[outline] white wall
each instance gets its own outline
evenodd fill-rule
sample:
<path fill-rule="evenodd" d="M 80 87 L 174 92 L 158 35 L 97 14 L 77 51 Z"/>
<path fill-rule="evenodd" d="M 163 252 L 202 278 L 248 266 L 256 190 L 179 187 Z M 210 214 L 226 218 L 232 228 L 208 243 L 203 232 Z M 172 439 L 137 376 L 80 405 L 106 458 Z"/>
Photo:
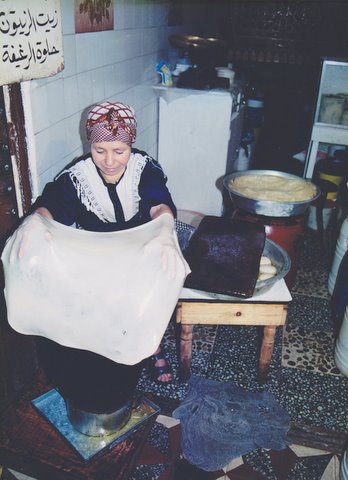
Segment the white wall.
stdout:
<path fill-rule="evenodd" d="M 87 109 L 94 103 L 105 100 L 122 101 L 133 106 L 136 110 L 138 123 L 138 134 L 135 146 L 146 151 L 151 155 L 157 157 L 158 99 L 151 86 L 159 81 L 159 77 L 155 70 L 155 66 L 161 58 L 168 53 L 168 35 L 180 32 L 191 33 L 186 14 L 184 26 L 179 27 L 167 27 L 168 2 L 164 0 L 114 0 L 114 31 L 75 34 L 74 23 L 74 2 L 70 0 L 61 0 L 61 5 L 65 67 L 63 71 L 51 77 L 24 82 L 22 88 L 28 135 L 29 157 L 32 180 L 33 200 L 40 194 L 45 184 L 53 178 L 65 165 L 84 152 L 81 134 L 84 115 Z M 192 4 L 188 11 L 192 16 Z"/>

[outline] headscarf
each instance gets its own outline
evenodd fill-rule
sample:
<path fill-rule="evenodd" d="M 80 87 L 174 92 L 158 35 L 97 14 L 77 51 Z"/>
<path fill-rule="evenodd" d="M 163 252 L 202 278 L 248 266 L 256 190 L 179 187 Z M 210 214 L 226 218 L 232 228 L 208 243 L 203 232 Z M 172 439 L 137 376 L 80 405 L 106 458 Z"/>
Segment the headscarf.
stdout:
<path fill-rule="evenodd" d="M 136 130 L 137 124 L 134 109 L 131 107 L 120 102 L 103 102 L 94 106 L 88 113 L 86 126 L 87 138 L 91 143 L 119 141 L 123 142 L 130 146 L 134 143 L 136 136 Z"/>

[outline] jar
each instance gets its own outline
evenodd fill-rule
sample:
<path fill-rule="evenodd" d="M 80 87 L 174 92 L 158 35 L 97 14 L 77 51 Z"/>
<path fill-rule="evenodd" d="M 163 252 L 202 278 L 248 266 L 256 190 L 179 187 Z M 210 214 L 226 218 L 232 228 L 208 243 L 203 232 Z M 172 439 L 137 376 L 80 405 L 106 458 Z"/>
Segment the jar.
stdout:
<path fill-rule="evenodd" d="M 249 127 L 257 129 L 258 128 L 263 124 L 264 116 L 264 112 L 263 108 L 265 103 L 261 100 L 255 99 L 248 99 L 246 103 L 247 106 L 246 111 L 246 120 Z"/>
<path fill-rule="evenodd" d="M 321 98 L 320 108 L 318 121 L 322 123 L 335 124 L 340 124 L 344 109 L 345 99 L 343 95 L 324 94 Z"/>
<path fill-rule="evenodd" d="M 318 161 L 315 167 L 315 175 L 321 179 L 329 181 L 339 186 L 343 183 L 348 174 L 348 162 L 345 158 L 344 155 L 346 152 L 340 150 L 336 152 L 334 157 L 329 157 L 322 159 Z M 327 196 L 327 200 L 336 200 L 339 192 L 329 192 Z"/>

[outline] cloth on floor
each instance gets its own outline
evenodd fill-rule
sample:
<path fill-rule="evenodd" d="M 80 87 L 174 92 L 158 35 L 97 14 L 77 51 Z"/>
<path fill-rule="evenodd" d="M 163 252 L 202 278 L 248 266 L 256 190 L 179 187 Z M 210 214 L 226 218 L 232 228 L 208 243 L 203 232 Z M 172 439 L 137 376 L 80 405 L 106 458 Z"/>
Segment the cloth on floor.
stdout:
<path fill-rule="evenodd" d="M 233 459 L 259 448 L 278 450 L 285 449 L 291 442 L 287 435 L 290 428 L 290 418 L 288 414 L 278 403 L 274 395 L 268 392 L 252 392 L 238 386 L 233 382 L 223 382 L 192 376 L 189 381 L 189 390 L 187 396 L 173 412 L 173 417 L 180 420 L 182 435 L 181 439 L 183 455 L 191 463 L 206 471 L 214 471 L 222 468 Z"/>

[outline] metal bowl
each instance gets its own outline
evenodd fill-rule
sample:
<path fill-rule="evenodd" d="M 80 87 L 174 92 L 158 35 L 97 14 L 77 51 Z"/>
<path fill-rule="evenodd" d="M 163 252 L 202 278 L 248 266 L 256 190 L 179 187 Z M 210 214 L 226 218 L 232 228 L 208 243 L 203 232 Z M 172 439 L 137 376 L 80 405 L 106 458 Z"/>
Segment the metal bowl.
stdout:
<path fill-rule="evenodd" d="M 266 292 L 278 281 L 285 277 L 289 271 L 291 266 L 291 261 L 288 255 L 284 249 L 270 239 L 266 239 L 264 248 L 263 252 L 263 256 L 270 258 L 271 262 L 277 269 L 277 273 L 272 277 L 268 279 L 256 282 L 253 296 L 256 296 Z"/>
<path fill-rule="evenodd" d="M 320 189 L 310 181 L 294 175 L 283 172 L 272 170 L 258 170 L 239 171 L 225 176 L 223 182 L 225 188 L 227 189 L 235 207 L 253 214 L 275 217 L 287 217 L 300 215 L 306 212 L 312 202 L 313 203 L 320 195 Z M 277 201 L 259 200 L 248 197 L 234 190 L 232 185 L 230 184 L 235 178 L 248 175 L 269 176 L 269 175 L 281 177 L 287 179 L 295 179 L 303 181 L 305 183 L 310 183 L 314 188 L 316 193 L 312 198 L 304 201 L 285 202 Z"/>

